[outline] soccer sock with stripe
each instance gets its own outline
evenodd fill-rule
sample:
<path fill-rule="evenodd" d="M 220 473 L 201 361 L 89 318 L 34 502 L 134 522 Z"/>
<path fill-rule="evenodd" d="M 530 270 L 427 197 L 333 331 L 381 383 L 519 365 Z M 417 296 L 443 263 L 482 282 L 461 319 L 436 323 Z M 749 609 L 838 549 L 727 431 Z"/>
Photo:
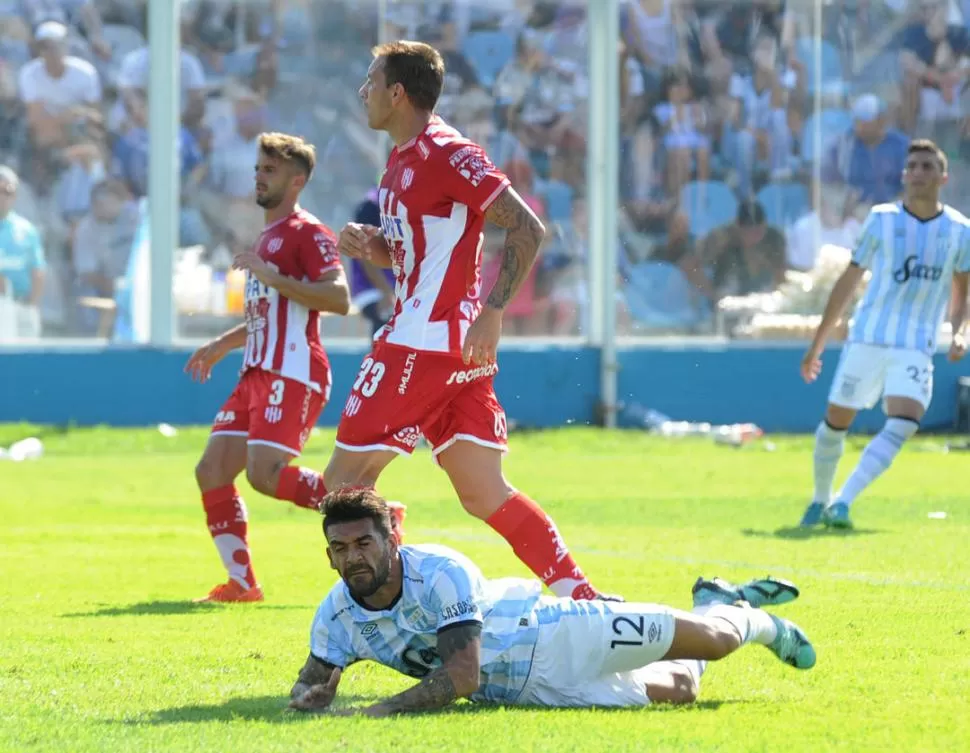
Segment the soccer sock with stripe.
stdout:
<path fill-rule="evenodd" d="M 833 483 L 838 463 L 843 453 L 845 437 L 848 431 L 835 429 L 823 420 L 817 428 L 815 435 L 814 458 L 814 478 L 815 484 L 814 501 L 826 505 L 830 504 Z"/>
<path fill-rule="evenodd" d="M 229 577 L 248 590 L 257 584 L 252 568 L 247 538 L 248 526 L 248 516 L 245 504 L 234 485 L 229 485 L 204 492 L 202 496 L 209 530 Z"/>
<path fill-rule="evenodd" d="M 516 492 L 494 513 L 485 522 L 505 538 L 521 561 L 547 586 L 559 597 L 582 599 L 593 599 L 597 593 L 570 554 L 555 524 L 536 502 L 520 492 Z"/>
<path fill-rule="evenodd" d="M 297 506 L 309 509 L 317 510 L 327 492 L 323 479 L 323 475 L 307 468 L 288 466 L 281 470 L 275 495 L 278 499 L 292 502 Z"/>
<path fill-rule="evenodd" d="M 858 495 L 880 475 L 889 468 L 905 442 L 917 432 L 920 423 L 911 419 L 891 417 L 887 419 L 885 426 L 870 442 L 864 450 L 858 464 L 836 497 L 837 501 L 851 505 Z"/>

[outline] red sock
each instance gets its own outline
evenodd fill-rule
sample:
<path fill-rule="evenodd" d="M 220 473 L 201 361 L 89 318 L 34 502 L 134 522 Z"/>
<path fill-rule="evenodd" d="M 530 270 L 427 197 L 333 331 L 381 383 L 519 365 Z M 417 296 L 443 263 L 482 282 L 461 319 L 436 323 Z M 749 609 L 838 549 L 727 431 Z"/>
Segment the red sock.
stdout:
<path fill-rule="evenodd" d="M 321 474 L 306 468 L 287 466 L 281 470 L 275 497 L 279 499 L 293 502 L 297 506 L 309 509 L 317 510 L 321 501 L 327 492 Z"/>
<path fill-rule="evenodd" d="M 247 541 L 247 509 L 234 484 L 203 492 L 203 504 L 206 514 L 208 528 L 230 578 L 248 589 L 257 584 L 251 565 L 249 548 Z"/>
<path fill-rule="evenodd" d="M 524 494 L 517 492 L 485 521 L 507 540 L 520 560 L 530 568 L 557 596 L 578 599 L 591 599 L 598 595 L 570 554 L 554 523 L 538 505 Z"/>

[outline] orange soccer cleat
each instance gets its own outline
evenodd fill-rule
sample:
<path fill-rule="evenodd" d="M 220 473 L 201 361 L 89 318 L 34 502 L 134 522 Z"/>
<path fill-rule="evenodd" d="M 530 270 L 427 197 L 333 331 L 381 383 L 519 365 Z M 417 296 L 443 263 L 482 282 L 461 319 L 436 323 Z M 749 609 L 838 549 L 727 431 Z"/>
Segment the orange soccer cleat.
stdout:
<path fill-rule="evenodd" d="M 398 545 L 403 543 L 405 533 L 403 527 L 407 509 L 405 505 L 396 501 L 388 501 L 387 506 L 391 514 L 392 534 L 396 536 Z"/>
<path fill-rule="evenodd" d="M 248 589 L 231 579 L 226 583 L 216 585 L 206 596 L 194 600 L 195 603 L 206 603 L 210 602 L 227 603 L 260 602 L 264 600 L 264 595 L 261 587 L 257 584 Z"/>

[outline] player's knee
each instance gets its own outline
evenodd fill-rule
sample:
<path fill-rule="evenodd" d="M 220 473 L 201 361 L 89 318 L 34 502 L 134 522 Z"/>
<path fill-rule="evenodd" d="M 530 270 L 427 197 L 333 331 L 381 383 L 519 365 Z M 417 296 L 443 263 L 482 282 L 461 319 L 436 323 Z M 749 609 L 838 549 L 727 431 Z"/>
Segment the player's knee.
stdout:
<path fill-rule="evenodd" d="M 249 460 L 246 469 L 247 480 L 254 490 L 267 496 L 276 496 L 280 473 L 285 464 L 281 462 L 270 462 Z"/>
<path fill-rule="evenodd" d="M 709 660 L 721 660 L 740 648 L 742 640 L 736 628 L 732 625 L 723 620 L 714 620 L 708 625 L 710 651 Z"/>
<path fill-rule="evenodd" d="M 221 458 L 208 455 L 203 455 L 195 468 L 195 475 L 199 488 L 205 491 L 218 488 L 231 483 L 234 479 L 234 475 L 229 472 Z"/>
<path fill-rule="evenodd" d="M 466 488 L 456 489 L 461 503 L 465 510 L 471 515 L 480 519 L 485 520 L 495 513 L 515 491 L 503 479 L 499 482 L 485 483 L 479 486 L 470 486 Z"/>

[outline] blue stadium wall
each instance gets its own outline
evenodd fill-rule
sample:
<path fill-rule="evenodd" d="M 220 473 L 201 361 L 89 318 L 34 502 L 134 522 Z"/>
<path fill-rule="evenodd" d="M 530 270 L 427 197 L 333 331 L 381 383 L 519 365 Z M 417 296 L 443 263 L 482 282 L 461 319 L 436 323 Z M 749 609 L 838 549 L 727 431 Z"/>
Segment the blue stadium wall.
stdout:
<path fill-rule="evenodd" d="M 189 351 L 141 349 L 74 350 L 66 348 L 37 351 L 0 350 L 0 422 L 55 424 L 138 426 L 165 422 L 177 425 L 208 424 L 232 388 L 237 375 L 238 357 L 220 364 L 208 385 L 193 384 L 182 370 Z M 648 346 L 620 349 L 619 400 L 655 409 L 676 419 L 717 423 L 754 422 L 770 432 L 799 433 L 813 431 L 821 414 L 838 355 L 837 348 L 826 352 L 823 378 L 807 387 L 797 373 L 803 345 L 737 345 L 702 347 L 686 346 Z M 546 427 L 593 422 L 599 390 L 598 353 L 590 348 L 507 345 L 502 350 L 496 388 L 510 419 L 524 426 Z M 951 365 L 941 353 L 935 360 L 935 396 L 923 428 L 937 430 L 951 429 L 955 415 L 958 377 L 970 373 L 970 361 Z M 333 399 L 320 420 L 322 425 L 335 425 L 364 351 L 360 349 L 335 349 L 331 354 L 334 373 Z M 882 424 L 881 414 L 875 409 L 861 416 L 857 428 L 871 432 Z"/>

